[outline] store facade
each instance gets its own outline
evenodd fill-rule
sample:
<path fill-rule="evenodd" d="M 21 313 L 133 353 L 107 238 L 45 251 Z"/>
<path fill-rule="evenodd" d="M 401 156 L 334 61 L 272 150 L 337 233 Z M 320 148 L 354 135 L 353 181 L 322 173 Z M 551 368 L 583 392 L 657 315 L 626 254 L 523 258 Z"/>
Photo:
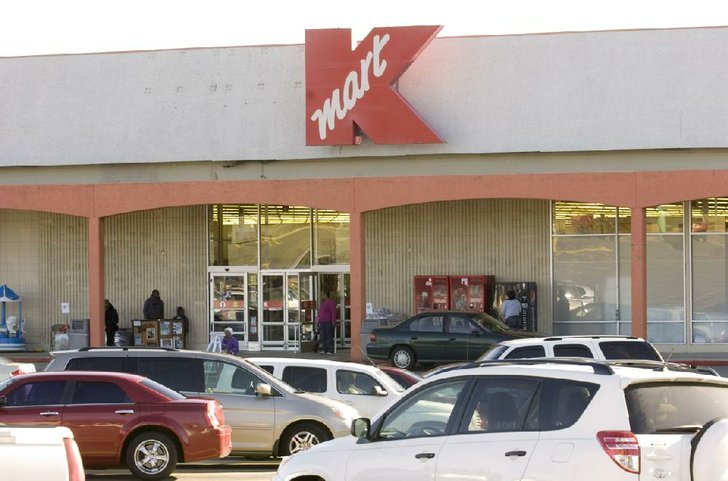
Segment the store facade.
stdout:
<path fill-rule="evenodd" d="M 212 334 L 230 325 L 248 349 L 296 349 L 306 337 L 321 289 L 335 293 L 343 323 L 338 337 L 356 359 L 361 358 L 361 327 L 368 305 L 403 314 L 413 313 L 413 276 L 483 274 L 504 281 L 528 280 L 537 284 L 539 329 L 546 333 L 634 333 L 679 352 L 724 350 L 728 323 L 728 254 L 726 250 L 728 89 L 723 88 L 723 66 L 728 58 L 728 28 L 711 28 L 433 39 L 432 31 L 400 78 L 388 79 L 429 128 L 404 140 L 388 137 L 399 125 L 380 126 L 381 118 L 357 117 L 346 136 L 350 144 L 311 145 L 306 101 L 314 49 L 302 45 L 182 50 L 0 59 L 1 103 L 5 119 L 0 149 L 0 281 L 23 295 L 28 346 L 49 349 L 51 325 L 75 318 L 91 318 L 91 344 L 103 344 L 103 298 L 109 298 L 119 311 L 123 326 L 141 316 L 141 305 L 152 289 L 160 289 L 169 318 L 181 304 L 192 321 L 189 346 L 204 349 Z M 373 83 L 376 69 L 401 32 L 382 29 L 370 50 L 357 51 L 366 61 L 338 90 L 352 116 L 369 91 L 355 89 L 368 74 Z M 556 307 L 561 296 L 568 298 L 568 310 Z"/>

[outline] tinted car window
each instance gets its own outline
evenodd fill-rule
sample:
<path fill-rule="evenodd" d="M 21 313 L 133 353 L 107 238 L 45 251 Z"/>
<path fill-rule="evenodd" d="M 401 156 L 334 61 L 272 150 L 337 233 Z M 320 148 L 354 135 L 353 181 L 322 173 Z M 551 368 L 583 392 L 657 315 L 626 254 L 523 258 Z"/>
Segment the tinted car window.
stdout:
<path fill-rule="evenodd" d="M 632 432 L 636 434 L 643 434 L 680 432 L 680 427 L 691 426 L 702 426 L 711 420 L 728 416 L 728 387 L 724 386 L 710 385 L 703 383 L 681 383 L 675 382 L 668 384 L 639 384 L 631 386 L 625 390 L 625 394 Z"/>
<path fill-rule="evenodd" d="M 507 346 L 499 345 L 494 345 L 487 351 L 477 359 L 478 361 L 485 360 L 492 360 L 499 359 L 501 356 L 508 348 Z"/>
<path fill-rule="evenodd" d="M 282 377 L 283 381 L 294 387 L 307 392 L 318 393 L 326 392 L 327 388 L 327 369 L 318 368 L 293 366 L 286 366 L 283 371 Z"/>
<path fill-rule="evenodd" d="M 505 359 L 517 359 L 534 358 L 545 357 L 545 350 L 543 346 L 528 346 L 524 347 L 520 347 L 514 349 L 505 356 Z"/>
<path fill-rule="evenodd" d="M 140 384 L 148 388 L 165 396 L 171 400 L 177 400 L 186 398 L 185 396 L 173 390 L 150 379 L 146 378 L 140 381 Z"/>
<path fill-rule="evenodd" d="M 382 391 L 386 391 L 374 378 L 366 374 L 347 370 L 339 369 L 336 373 L 336 383 L 338 392 L 344 394 L 367 395 L 377 395 L 377 387 Z"/>
<path fill-rule="evenodd" d="M 268 365 L 259 365 L 260 368 L 271 374 L 275 373 L 274 372 L 274 366 Z"/>
<path fill-rule="evenodd" d="M 66 381 L 39 381 L 37 382 L 30 382 L 19 386 L 7 395 L 7 406 L 25 406 L 48 405 L 63 404 L 63 397 Z"/>
<path fill-rule="evenodd" d="M 241 367 L 225 362 L 213 360 L 204 360 L 205 384 L 205 392 L 212 393 L 235 394 L 256 395 L 256 386 L 261 380 L 251 372 Z"/>
<path fill-rule="evenodd" d="M 652 345 L 645 342 L 629 341 L 601 341 L 599 345 L 606 359 L 610 360 L 623 359 L 634 359 L 653 360 L 660 361 L 661 359 L 659 355 Z"/>
<path fill-rule="evenodd" d="M 377 437 L 382 440 L 437 436 L 444 434 L 455 405 L 466 384 L 465 379 L 447 382 L 437 383 L 422 389 L 409 398 L 399 403 L 383 420 Z"/>
<path fill-rule="evenodd" d="M 459 431 L 463 433 L 476 432 L 495 432 L 518 431 L 522 430 L 533 400 L 538 388 L 538 381 L 526 379 L 503 379 L 495 378 L 479 381 L 470 397 Z"/>
<path fill-rule="evenodd" d="M 72 396 L 70 404 L 119 404 L 132 402 L 125 393 L 118 385 L 110 382 L 98 381 L 75 381 Z"/>
<path fill-rule="evenodd" d="M 64 370 L 81 370 L 92 371 L 115 372 L 123 372 L 123 357 L 81 357 L 71 359 Z"/>
<path fill-rule="evenodd" d="M 140 357 L 136 358 L 138 365 L 137 370 L 138 374 L 149 378 L 176 391 L 200 392 L 204 392 L 204 382 L 202 361 L 200 359 L 190 358 L 153 356 L 155 357 Z"/>
<path fill-rule="evenodd" d="M 416 332 L 443 332 L 443 316 L 432 316 L 427 316 L 421 317 L 412 321 L 409 325 L 409 330 Z"/>
<path fill-rule="evenodd" d="M 530 420 L 531 428 L 545 431 L 563 429 L 572 425 L 579 419 L 600 387 L 595 384 L 564 380 L 548 380 L 543 383 L 538 402 L 538 420 Z"/>
<path fill-rule="evenodd" d="M 448 332 L 458 334 L 469 334 L 476 328 L 471 325 L 469 319 L 463 317 L 451 316 L 449 319 Z"/>
<path fill-rule="evenodd" d="M 588 346 L 583 345 L 579 344 L 557 344 L 553 346 L 554 354 L 557 357 L 575 357 L 594 358 L 592 353 Z"/>

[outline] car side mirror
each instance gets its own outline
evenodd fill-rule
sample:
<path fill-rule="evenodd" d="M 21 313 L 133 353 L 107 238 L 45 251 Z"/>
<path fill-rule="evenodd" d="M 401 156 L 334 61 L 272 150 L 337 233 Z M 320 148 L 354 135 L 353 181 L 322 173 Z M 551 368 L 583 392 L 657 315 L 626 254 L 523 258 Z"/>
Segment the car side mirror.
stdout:
<path fill-rule="evenodd" d="M 257 383 L 255 389 L 256 394 L 260 396 L 271 396 L 272 394 L 272 389 L 270 385 L 266 383 Z"/>
<path fill-rule="evenodd" d="M 377 396 L 385 397 L 388 395 L 388 391 L 380 386 L 376 385 L 373 388 L 373 394 Z"/>
<path fill-rule="evenodd" d="M 367 418 L 358 418 L 353 421 L 352 422 L 350 430 L 351 434 L 355 437 L 363 439 L 367 439 L 371 428 L 371 421 Z"/>

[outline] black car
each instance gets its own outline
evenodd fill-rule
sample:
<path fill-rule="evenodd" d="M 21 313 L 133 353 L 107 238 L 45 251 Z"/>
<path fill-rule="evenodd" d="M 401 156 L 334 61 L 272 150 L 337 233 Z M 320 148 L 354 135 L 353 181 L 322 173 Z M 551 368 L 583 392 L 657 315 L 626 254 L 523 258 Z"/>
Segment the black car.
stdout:
<path fill-rule="evenodd" d="M 417 314 L 392 327 L 374 328 L 370 335 L 370 341 L 366 347 L 367 356 L 373 359 L 388 359 L 396 366 L 403 369 L 410 369 L 418 362 L 451 362 L 475 360 L 491 346 L 501 341 L 534 336 L 539 334 L 508 329 L 505 324 L 489 315 L 478 312 L 446 311 L 431 311 Z"/>

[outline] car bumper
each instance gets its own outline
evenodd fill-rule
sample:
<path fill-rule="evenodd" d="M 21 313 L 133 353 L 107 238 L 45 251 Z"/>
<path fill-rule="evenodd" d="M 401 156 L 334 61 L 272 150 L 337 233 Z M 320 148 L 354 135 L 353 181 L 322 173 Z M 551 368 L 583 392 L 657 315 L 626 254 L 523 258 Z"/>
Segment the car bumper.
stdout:
<path fill-rule="evenodd" d="M 210 428 L 190 438 L 189 448 L 185 453 L 185 462 L 197 461 L 208 459 L 222 458 L 228 456 L 232 449 L 232 442 L 231 438 L 232 430 L 229 425 L 224 425 L 216 428 Z"/>

